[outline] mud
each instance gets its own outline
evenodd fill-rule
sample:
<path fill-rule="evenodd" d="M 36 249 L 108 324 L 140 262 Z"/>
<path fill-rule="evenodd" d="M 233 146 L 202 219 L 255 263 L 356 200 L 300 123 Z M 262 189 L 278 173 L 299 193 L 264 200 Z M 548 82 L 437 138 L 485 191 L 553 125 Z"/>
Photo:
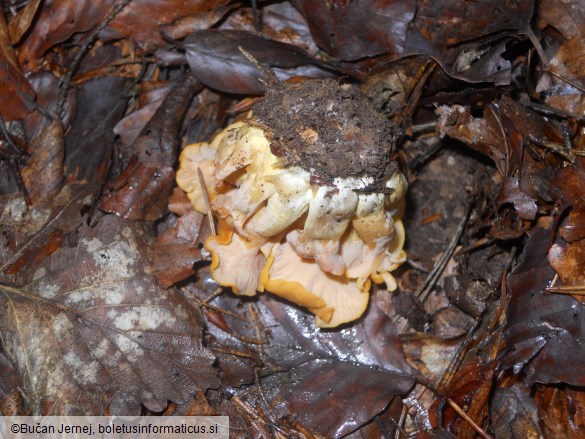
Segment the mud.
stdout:
<path fill-rule="evenodd" d="M 272 152 L 276 155 L 285 158 L 287 166 L 298 166 L 310 172 L 316 178 L 326 181 L 330 181 L 337 177 L 372 177 L 376 180 L 383 180 L 397 168 L 391 158 L 399 133 L 382 114 L 376 111 L 367 99 L 357 88 L 351 85 L 338 85 L 337 81 L 328 79 L 320 79 L 291 84 L 279 83 L 271 86 L 265 97 L 253 107 L 254 121 L 267 130 L 271 145 Z"/>

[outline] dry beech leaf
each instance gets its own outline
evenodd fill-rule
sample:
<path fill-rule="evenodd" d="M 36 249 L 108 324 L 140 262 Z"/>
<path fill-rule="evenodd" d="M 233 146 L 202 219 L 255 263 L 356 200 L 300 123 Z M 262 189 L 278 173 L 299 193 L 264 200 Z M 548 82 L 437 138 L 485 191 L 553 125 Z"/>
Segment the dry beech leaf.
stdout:
<path fill-rule="evenodd" d="M 248 52 L 263 66 L 272 70 L 281 81 L 296 76 L 307 76 L 316 77 L 331 76 L 329 69 L 324 63 L 312 57 L 303 49 L 297 46 L 272 39 L 263 34 L 249 31 L 208 29 L 193 32 L 181 43 L 177 43 L 180 47 L 184 47 L 187 61 L 193 74 L 208 87 L 227 93 L 260 95 L 264 93 L 265 88 L 262 82 L 262 72 L 243 55 L 240 48 Z"/>
<path fill-rule="evenodd" d="M 235 8 L 239 7 L 241 5 L 236 3 L 211 9 L 206 11 L 200 12 L 185 16 L 179 18 L 170 23 L 162 25 L 160 28 L 160 32 L 165 34 L 174 39 L 182 39 L 194 31 L 208 29 L 214 25 Z"/>
<path fill-rule="evenodd" d="M 78 239 L 75 245 L 62 247 L 34 267 L 34 280 L 19 287 L 0 286 L 0 305 L 5 311 L 0 317 L 0 332 L 5 350 L 21 377 L 34 414 L 104 414 L 108 407 L 112 414 L 134 415 L 140 413 L 142 403 L 150 410 L 159 411 L 165 408 L 168 400 L 184 404 L 196 391 L 219 385 L 216 374 L 211 366 L 215 357 L 201 345 L 201 324 L 198 315 L 179 294 L 172 290 L 162 290 L 148 272 L 148 259 L 151 231 L 140 223 L 124 221 L 113 214 L 102 218 L 96 227 L 82 226 L 74 236 L 70 234 L 66 242 Z"/>
<path fill-rule="evenodd" d="M 114 0 L 80 0 L 73 2 L 66 0 L 46 0 L 42 5 L 34 24 L 27 35 L 23 40 L 19 54 L 21 64 L 31 70 L 36 70 L 40 67 L 42 55 L 51 47 L 70 38 L 73 34 L 86 31 L 103 22 L 115 5 L 122 3 Z M 150 46 L 162 43 L 162 39 L 158 31 L 159 25 L 171 22 L 180 17 L 198 12 L 205 11 L 224 4 L 226 0 L 186 0 L 182 2 L 171 0 L 144 0 L 132 1 L 126 5 L 110 24 L 107 32 L 102 32 L 102 36 L 116 39 L 129 36 L 142 45 Z"/>
<path fill-rule="evenodd" d="M 400 54 L 404 47 L 408 25 L 413 20 L 417 6 L 413 0 L 392 0 L 374 1 L 370 0 L 318 2 L 314 2 L 306 0 L 294 0 L 293 2 L 306 18 L 309 23 L 311 33 L 317 44 L 334 57 L 344 60 L 353 60 L 388 53 L 394 55 Z"/>
<path fill-rule="evenodd" d="M 129 146 L 137 139 L 145 125 L 150 121 L 156 111 L 160 106 L 173 86 L 167 81 L 153 82 L 142 83 L 139 98 L 139 107 L 128 115 L 119 120 L 114 129 L 114 133 L 120 137 L 120 142 L 125 146 Z"/>
<path fill-rule="evenodd" d="M 64 171 L 64 130 L 61 122 L 57 117 L 50 124 L 46 126 L 40 134 L 32 140 L 30 150 L 31 156 L 26 167 L 23 168 L 21 172 L 23 180 L 33 203 L 36 203 L 41 200 L 51 198 L 59 192 L 63 181 Z"/>
<path fill-rule="evenodd" d="M 42 62 L 41 57 L 49 48 L 58 43 L 66 40 L 75 33 L 87 31 L 103 20 L 115 0 L 88 1 L 84 0 L 73 2 L 58 0 L 49 0 L 42 3 L 35 20 L 21 44 L 19 52 L 19 61 L 25 70 L 38 70 Z"/>
<path fill-rule="evenodd" d="M 185 0 L 181 1 L 171 0 L 143 0 L 139 1 L 132 1 L 112 22 L 110 26 L 114 31 L 124 36 L 131 36 L 136 41 L 147 47 L 152 47 L 152 45 L 158 45 L 163 42 L 158 28 L 163 24 L 171 23 L 182 17 L 211 10 L 226 5 L 229 0 Z"/>
<path fill-rule="evenodd" d="M 569 39 L 584 32 L 583 27 L 585 20 L 585 6 L 581 0 L 548 0 L 545 2 L 537 2 L 537 14 L 550 25 L 560 32 L 565 39 Z"/>
<path fill-rule="evenodd" d="M 25 116 L 30 112 L 29 105 L 34 99 L 34 91 L 23 74 L 20 67 L 10 40 L 8 28 L 4 16 L 0 10 L 0 102 L 2 102 L 2 108 L 0 112 L 3 118 L 7 120 L 16 120 Z"/>
<path fill-rule="evenodd" d="M 585 83 L 584 66 L 585 68 L 585 37 L 578 35 L 564 42 L 550 62 L 550 68 L 558 75 L 563 78 L 563 82 L 568 82 L 576 87 L 582 88 Z"/>
<path fill-rule="evenodd" d="M 534 401 L 537 407 L 540 420 L 540 424 L 543 433 L 541 437 L 549 438 L 580 438 L 585 437 L 585 394 L 582 389 L 565 386 L 561 387 L 557 386 L 550 386 L 538 385 L 534 395 Z"/>
<path fill-rule="evenodd" d="M 511 295 L 509 305 L 506 312 L 507 320 L 504 336 L 506 347 L 500 357 L 500 368 L 513 368 L 516 373 L 523 372 L 528 383 L 564 383 L 581 386 L 585 384 L 585 375 L 583 369 L 575 366 L 582 363 L 585 353 L 582 341 L 585 336 L 585 306 L 569 295 L 551 294 L 544 291 L 556 273 L 547 260 L 547 252 L 550 259 L 563 258 L 558 253 L 560 247 L 555 245 L 549 250 L 552 232 L 539 228 L 534 228 L 526 244 L 520 261 L 507 278 L 508 287 Z"/>
<path fill-rule="evenodd" d="M 39 9 L 42 0 L 32 0 L 13 17 L 9 24 L 10 39 L 12 44 L 17 44 L 29 29 Z"/>
<path fill-rule="evenodd" d="M 478 424 L 482 425 L 488 414 L 488 401 L 492 386 L 494 370 L 493 365 L 486 365 L 479 363 L 469 363 L 459 369 L 456 374 L 451 380 L 447 388 L 443 391 L 444 395 L 452 400 L 465 410 L 468 416 Z M 431 422 L 435 426 L 444 427 L 454 434 L 459 438 L 475 437 L 475 431 L 452 407 L 443 405 L 444 399 L 436 399 L 430 409 Z M 441 421 L 443 425 L 438 425 Z"/>

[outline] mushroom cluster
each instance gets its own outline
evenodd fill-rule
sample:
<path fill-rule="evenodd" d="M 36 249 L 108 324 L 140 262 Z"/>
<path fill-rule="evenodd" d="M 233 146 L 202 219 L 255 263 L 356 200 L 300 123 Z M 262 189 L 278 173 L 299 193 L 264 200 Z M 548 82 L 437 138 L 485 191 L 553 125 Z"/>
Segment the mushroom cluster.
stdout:
<path fill-rule="evenodd" d="M 253 116 L 242 122 L 233 123 L 216 136 L 211 143 L 198 143 L 187 146 L 181 154 L 177 183 L 187 194 L 197 211 L 207 213 L 206 196 L 218 221 L 218 233 L 206 240 L 205 247 L 212 254 L 211 272 L 216 281 L 242 295 L 254 295 L 258 291 L 269 291 L 308 309 L 316 316 L 316 324 L 321 327 L 333 327 L 357 319 L 367 307 L 371 282 L 385 282 L 390 291 L 397 287 L 392 273 L 406 258 L 403 248 L 405 234 L 401 220 L 407 183 L 390 157 L 397 134 L 388 129 L 388 122 L 376 113 L 365 98 L 351 86 L 339 86 L 334 81 L 320 80 L 293 85 L 284 85 L 270 92 L 253 110 Z M 207 187 L 202 187 L 198 169 Z"/>

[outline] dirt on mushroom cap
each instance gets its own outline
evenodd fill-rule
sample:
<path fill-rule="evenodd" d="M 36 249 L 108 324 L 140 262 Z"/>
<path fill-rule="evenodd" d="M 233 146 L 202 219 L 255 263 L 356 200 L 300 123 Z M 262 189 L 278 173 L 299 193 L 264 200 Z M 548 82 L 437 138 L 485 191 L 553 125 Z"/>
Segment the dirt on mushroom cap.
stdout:
<path fill-rule="evenodd" d="M 327 181 L 331 181 L 337 177 L 372 177 L 376 180 L 382 180 L 396 169 L 391 157 L 399 133 L 382 114 L 376 111 L 366 97 L 353 85 L 338 85 L 337 81 L 329 79 L 320 79 L 291 84 L 278 83 L 270 86 L 266 96 L 253 107 L 254 121 L 269 131 L 272 154 L 286 158 L 286 166 L 298 166 Z"/>

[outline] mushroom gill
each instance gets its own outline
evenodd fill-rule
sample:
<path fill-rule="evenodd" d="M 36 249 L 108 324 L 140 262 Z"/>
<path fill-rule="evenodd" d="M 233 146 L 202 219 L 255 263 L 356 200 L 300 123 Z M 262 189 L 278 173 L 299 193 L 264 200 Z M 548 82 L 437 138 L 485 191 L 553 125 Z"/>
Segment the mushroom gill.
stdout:
<path fill-rule="evenodd" d="M 253 295 L 258 291 L 269 291 L 308 309 L 316 315 L 316 325 L 323 327 L 334 327 L 359 318 L 367 307 L 371 282 L 385 282 L 389 290 L 397 288 L 392 273 L 407 258 L 403 249 L 405 236 L 401 220 L 407 183 L 391 158 L 396 136 L 388 126 L 388 121 L 374 111 L 368 101 L 351 86 L 338 86 L 334 80 L 314 80 L 299 84 L 276 86 L 254 109 L 254 116 L 228 126 L 209 143 L 199 143 L 186 146 L 181 155 L 177 181 L 200 213 L 207 213 L 203 191 L 197 173 L 200 168 L 207 186 L 212 210 L 219 220 L 219 233 L 206 241 L 205 246 L 212 254 L 212 274 L 219 284 L 231 287 L 236 294 Z"/>

